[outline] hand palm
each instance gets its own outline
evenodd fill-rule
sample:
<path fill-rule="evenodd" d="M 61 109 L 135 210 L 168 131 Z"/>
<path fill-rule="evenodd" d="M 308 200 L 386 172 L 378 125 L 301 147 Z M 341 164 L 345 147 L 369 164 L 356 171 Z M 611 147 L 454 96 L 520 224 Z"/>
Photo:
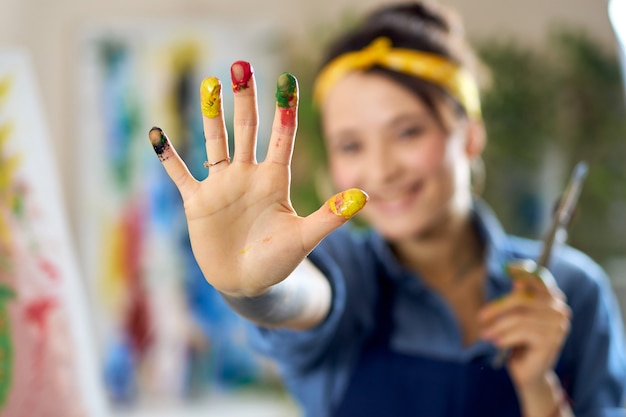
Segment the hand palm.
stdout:
<path fill-rule="evenodd" d="M 161 129 L 153 128 L 150 132 L 150 139 L 166 170 L 179 189 L 185 206 L 191 244 L 196 259 L 207 280 L 220 291 L 232 295 L 250 296 L 259 294 L 287 277 L 322 238 L 344 222 L 366 203 L 366 195 L 359 190 L 352 190 L 335 204 L 333 199 L 318 211 L 305 218 L 297 216 L 289 201 L 290 164 L 296 128 L 297 96 L 297 85 L 292 75 L 281 75 L 277 91 L 278 103 L 267 159 L 257 164 L 255 155 L 257 124 L 256 97 L 254 79 L 250 72 L 244 89 L 241 78 L 237 83 L 236 73 L 246 63 L 234 63 L 233 68 L 233 82 L 235 94 L 235 153 L 233 162 L 229 162 L 226 134 L 221 105 L 221 86 L 215 77 L 204 79 L 201 89 L 203 118 L 208 161 L 218 161 L 209 166 L 210 175 L 200 182 L 193 178 Z"/>
<path fill-rule="evenodd" d="M 260 166 L 235 163 L 226 170 L 208 178 L 200 184 L 196 192 L 184 201 L 188 223 L 191 245 L 197 260 L 208 281 L 224 292 L 251 294 L 258 293 L 285 278 L 306 255 L 310 249 L 305 248 L 302 237 L 302 218 L 298 217 L 290 205 L 288 197 L 288 173 L 286 168 L 281 166 Z"/>

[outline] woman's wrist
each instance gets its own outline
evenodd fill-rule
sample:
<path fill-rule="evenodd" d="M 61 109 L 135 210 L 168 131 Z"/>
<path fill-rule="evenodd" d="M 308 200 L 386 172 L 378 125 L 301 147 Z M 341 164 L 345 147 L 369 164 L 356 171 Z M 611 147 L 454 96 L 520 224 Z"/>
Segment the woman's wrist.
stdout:
<path fill-rule="evenodd" d="M 331 297 L 331 289 L 328 280 L 308 260 L 304 260 L 289 277 L 257 295 L 250 296 L 234 295 L 220 292 L 225 300 L 234 311 L 245 318 L 265 327 L 284 327 L 296 330 L 303 330 L 313 327 L 323 321 L 330 309 Z"/>
<path fill-rule="evenodd" d="M 523 417 L 574 417 L 570 407 L 567 394 L 562 387 L 559 379 L 554 372 L 550 370 L 536 380 L 528 383 L 523 386 L 518 386 L 517 389 Z"/>

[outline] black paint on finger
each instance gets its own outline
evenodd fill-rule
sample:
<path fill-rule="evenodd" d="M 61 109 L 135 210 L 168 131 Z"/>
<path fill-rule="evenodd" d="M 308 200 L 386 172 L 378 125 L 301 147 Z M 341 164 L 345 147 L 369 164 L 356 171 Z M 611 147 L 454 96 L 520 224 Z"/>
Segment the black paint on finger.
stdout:
<path fill-rule="evenodd" d="M 165 161 L 169 156 L 169 152 L 167 152 L 171 146 L 169 140 L 161 128 L 154 126 L 149 132 L 149 138 L 154 150 L 161 161 Z"/>

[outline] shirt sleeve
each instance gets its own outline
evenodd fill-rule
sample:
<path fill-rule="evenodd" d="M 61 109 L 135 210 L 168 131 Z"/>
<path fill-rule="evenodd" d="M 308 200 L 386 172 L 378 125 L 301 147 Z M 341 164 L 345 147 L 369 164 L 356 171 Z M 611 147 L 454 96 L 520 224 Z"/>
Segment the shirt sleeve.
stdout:
<path fill-rule="evenodd" d="M 608 278 L 602 268 L 585 255 L 577 251 L 570 250 L 567 262 L 562 262 L 553 269 L 554 275 L 568 298 L 568 302 L 573 312 L 571 330 L 562 354 L 562 362 L 568 363 L 561 379 L 564 387 L 569 393 L 574 413 L 578 417 L 626 417 L 625 401 L 626 395 L 626 348 L 623 325 L 619 307 Z"/>
<path fill-rule="evenodd" d="M 345 227 L 329 235 L 308 257 L 328 279 L 332 290 L 332 302 L 329 314 L 321 324 L 309 330 L 297 331 L 286 329 L 270 329 L 248 323 L 248 335 L 251 346 L 260 353 L 277 361 L 282 368 L 290 373 L 303 372 L 316 365 L 332 351 L 336 355 L 346 350 L 346 346 L 355 346 L 354 340 L 363 336 L 372 324 L 371 307 L 375 294 L 374 281 L 367 276 L 374 273 L 372 257 L 368 255 L 368 249 L 364 241 L 353 236 Z"/>

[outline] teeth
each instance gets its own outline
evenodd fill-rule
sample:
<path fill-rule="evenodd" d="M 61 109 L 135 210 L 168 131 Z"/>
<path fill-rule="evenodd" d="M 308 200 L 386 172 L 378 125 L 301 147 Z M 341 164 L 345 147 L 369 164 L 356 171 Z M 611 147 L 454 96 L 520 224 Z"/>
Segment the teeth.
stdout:
<path fill-rule="evenodd" d="M 393 202 L 400 201 L 406 198 L 412 194 L 413 194 L 414 190 L 409 190 L 411 191 L 408 191 L 397 194 L 392 195 L 386 194 L 378 197 L 378 201 L 379 200 L 383 202 Z"/>

